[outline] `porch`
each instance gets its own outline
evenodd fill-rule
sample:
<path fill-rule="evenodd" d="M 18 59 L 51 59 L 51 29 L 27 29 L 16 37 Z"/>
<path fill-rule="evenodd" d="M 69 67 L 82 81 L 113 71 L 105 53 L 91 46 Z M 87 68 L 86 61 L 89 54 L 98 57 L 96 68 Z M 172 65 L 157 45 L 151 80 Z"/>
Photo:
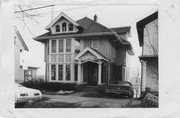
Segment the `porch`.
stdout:
<path fill-rule="evenodd" d="M 109 60 L 107 59 L 102 55 L 94 49 L 87 47 L 89 48 L 86 48 L 80 53 L 76 56 L 74 60 L 77 65 L 78 65 L 77 70 L 77 82 L 78 84 L 85 83 L 89 86 L 95 86 L 99 85 L 103 83 L 106 83 L 108 78 L 107 76 L 108 72 L 108 62 Z"/>

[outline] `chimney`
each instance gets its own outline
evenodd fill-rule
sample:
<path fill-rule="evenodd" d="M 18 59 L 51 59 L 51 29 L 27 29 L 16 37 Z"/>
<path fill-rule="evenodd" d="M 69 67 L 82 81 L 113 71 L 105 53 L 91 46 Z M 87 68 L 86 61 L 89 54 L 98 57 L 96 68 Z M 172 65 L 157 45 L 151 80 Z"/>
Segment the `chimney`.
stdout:
<path fill-rule="evenodd" d="M 94 17 L 94 21 L 97 22 L 97 15 L 95 13 Z"/>

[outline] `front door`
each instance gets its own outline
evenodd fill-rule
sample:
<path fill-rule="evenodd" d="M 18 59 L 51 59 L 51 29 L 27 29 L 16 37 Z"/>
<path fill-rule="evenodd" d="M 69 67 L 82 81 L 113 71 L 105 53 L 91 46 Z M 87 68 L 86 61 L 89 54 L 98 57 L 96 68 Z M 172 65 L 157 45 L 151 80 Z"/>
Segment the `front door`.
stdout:
<path fill-rule="evenodd" d="M 85 68 L 86 66 L 85 73 L 86 73 L 85 76 L 87 83 L 87 85 L 92 86 L 96 86 L 98 82 L 98 64 L 91 62 L 87 62 Z"/>

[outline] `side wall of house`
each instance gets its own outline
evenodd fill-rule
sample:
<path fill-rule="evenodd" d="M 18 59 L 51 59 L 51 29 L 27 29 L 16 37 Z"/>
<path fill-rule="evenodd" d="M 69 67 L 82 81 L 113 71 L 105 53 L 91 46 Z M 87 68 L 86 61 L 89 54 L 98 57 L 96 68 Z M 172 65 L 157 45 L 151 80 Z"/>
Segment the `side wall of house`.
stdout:
<path fill-rule="evenodd" d="M 147 61 L 146 76 L 146 87 L 151 88 L 151 91 L 153 91 L 157 92 L 158 90 L 158 63 L 157 59 L 153 59 L 148 61 Z"/>
<path fill-rule="evenodd" d="M 20 65 L 20 52 L 21 54 L 20 50 L 24 50 L 24 49 L 20 41 L 17 36 L 14 37 L 15 55 L 14 53 L 15 59 L 15 81 L 19 83 L 20 83 L 24 82 L 24 78 L 23 78 L 22 74 L 24 74 L 24 71 L 21 70 Z"/>
<path fill-rule="evenodd" d="M 147 24 L 144 29 L 144 38 L 143 47 L 143 51 L 142 55 L 157 55 L 158 53 L 158 21 L 157 19 Z"/>

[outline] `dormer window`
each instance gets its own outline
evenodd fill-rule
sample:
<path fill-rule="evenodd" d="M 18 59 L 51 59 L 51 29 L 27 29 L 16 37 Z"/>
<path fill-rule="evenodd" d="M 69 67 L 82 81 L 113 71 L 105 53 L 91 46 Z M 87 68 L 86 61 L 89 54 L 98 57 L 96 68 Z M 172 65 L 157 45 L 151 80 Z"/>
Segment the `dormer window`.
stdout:
<path fill-rule="evenodd" d="M 73 31 L 73 24 L 69 24 L 69 31 Z"/>
<path fill-rule="evenodd" d="M 62 32 L 66 32 L 66 23 L 64 23 L 66 22 L 62 23 Z"/>
<path fill-rule="evenodd" d="M 56 32 L 60 32 L 60 26 L 58 25 L 56 25 L 55 30 L 56 28 Z"/>

